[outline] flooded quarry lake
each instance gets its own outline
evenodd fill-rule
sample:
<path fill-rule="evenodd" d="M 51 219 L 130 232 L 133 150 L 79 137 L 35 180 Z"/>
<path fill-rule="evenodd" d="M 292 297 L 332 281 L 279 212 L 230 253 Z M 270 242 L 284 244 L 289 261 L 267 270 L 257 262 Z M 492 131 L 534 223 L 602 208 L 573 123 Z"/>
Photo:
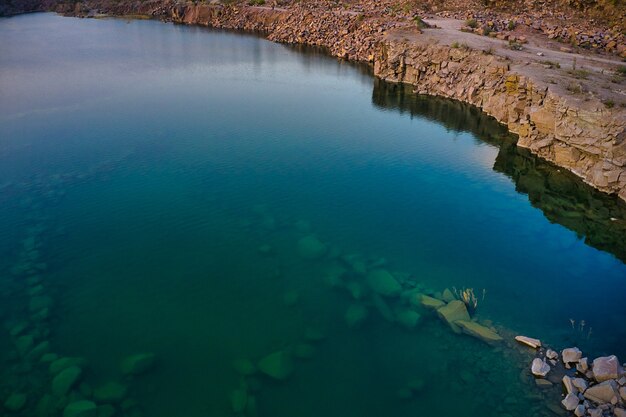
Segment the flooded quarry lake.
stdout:
<path fill-rule="evenodd" d="M 538 338 L 556 350 L 576 346 L 592 357 L 613 354 L 626 360 L 626 204 L 586 186 L 579 179 L 515 146 L 516 137 L 477 109 L 454 101 L 414 95 L 409 87 L 377 81 L 366 68 L 331 58 L 318 51 L 276 44 L 252 35 L 138 20 L 66 18 L 46 13 L 0 19 L 0 380 L 0 402 L 7 416 L 122 417 L 197 417 L 234 415 L 283 417 L 388 416 L 522 417 L 559 415 L 561 386 L 538 387 L 529 369 L 535 352 L 512 341 L 519 333 Z M 434 311 L 447 302 L 463 311 Z"/>

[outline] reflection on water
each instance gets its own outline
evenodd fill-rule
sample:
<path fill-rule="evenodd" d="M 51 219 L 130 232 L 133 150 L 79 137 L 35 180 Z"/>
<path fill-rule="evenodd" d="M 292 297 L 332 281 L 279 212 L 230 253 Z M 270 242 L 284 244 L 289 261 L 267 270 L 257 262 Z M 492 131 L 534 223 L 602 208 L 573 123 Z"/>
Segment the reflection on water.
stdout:
<path fill-rule="evenodd" d="M 413 93 L 411 87 L 375 80 L 372 98 L 373 103 L 377 106 L 407 112 L 413 117 L 422 117 L 444 125 L 451 130 L 471 132 L 482 140 L 500 148 L 492 169 L 505 174 L 515 182 L 516 190 L 527 195 L 532 205 L 540 209 L 549 220 L 573 230 L 591 246 L 611 253 L 626 263 L 626 203 L 615 197 L 609 196 L 587 185 L 573 174 L 531 154 L 528 150 L 516 146 L 516 137 L 508 133 L 505 127 L 475 107 L 464 103 L 447 99 L 421 96 Z"/>

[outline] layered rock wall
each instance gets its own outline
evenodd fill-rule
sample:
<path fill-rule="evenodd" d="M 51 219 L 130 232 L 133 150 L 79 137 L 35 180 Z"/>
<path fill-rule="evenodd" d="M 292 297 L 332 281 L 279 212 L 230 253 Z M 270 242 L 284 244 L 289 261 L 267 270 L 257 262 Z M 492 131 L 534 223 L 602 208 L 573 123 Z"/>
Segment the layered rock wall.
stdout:
<path fill-rule="evenodd" d="M 388 81 L 408 83 L 415 86 L 418 93 L 448 97 L 473 104 L 506 125 L 510 131 L 519 135 L 518 145 L 526 148 L 545 159 L 570 170 L 598 189 L 615 194 L 626 201 L 626 119 L 623 109 L 609 109 L 598 100 L 585 101 L 556 94 L 515 71 L 507 61 L 486 53 L 441 45 L 386 39 L 379 44 L 374 60 L 374 75 Z"/>

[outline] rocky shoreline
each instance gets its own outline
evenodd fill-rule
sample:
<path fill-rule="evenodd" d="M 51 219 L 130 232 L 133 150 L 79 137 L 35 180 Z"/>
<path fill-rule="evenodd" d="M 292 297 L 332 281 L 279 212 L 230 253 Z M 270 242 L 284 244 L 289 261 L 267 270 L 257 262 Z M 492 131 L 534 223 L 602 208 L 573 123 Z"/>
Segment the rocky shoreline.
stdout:
<path fill-rule="evenodd" d="M 537 385 L 541 387 L 550 387 L 555 383 L 561 383 L 563 387 L 563 399 L 561 403 L 564 409 L 578 417 L 588 416 L 593 417 L 626 417 L 626 373 L 618 358 L 614 355 L 599 357 L 590 362 L 577 347 L 563 349 L 560 354 L 553 350 L 544 348 L 540 340 L 523 336 L 516 336 L 517 341 L 539 351 L 531 366 L 531 372 L 536 378 Z"/>
<path fill-rule="evenodd" d="M 626 76 L 607 74 L 611 69 L 601 68 L 597 76 L 610 77 L 618 85 L 598 85 L 606 79 L 592 79 L 586 83 L 570 83 L 568 73 L 589 75 L 587 70 L 564 71 L 552 78 L 546 78 L 546 64 L 537 68 L 530 63 L 495 54 L 490 50 L 477 50 L 464 44 L 448 44 L 437 29 L 423 29 L 427 25 L 418 17 L 411 19 L 396 15 L 392 18 L 376 12 L 381 8 L 390 8 L 392 3 L 372 6 L 365 3 L 348 8 L 339 4 L 322 2 L 293 3 L 286 7 L 252 6 L 244 4 L 200 3 L 185 3 L 157 0 L 137 3 L 96 0 L 69 4 L 48 0 L 41 8 L 72 16 L 90 17 L 142 15 L 166 21 L 229 29 L 259 31 L 272 41 L 324 47 L 329 54 L 345 59 L 373 64 L 374 75 L 387 81 L 406 83 L 414 86 L 417 93 L 447 97 L 475 105 L 507 126 L 509 130 L 519 136 L 518 145 L 545 159 L 569 170 L 595 188 L 626 201 L 626 101 L 615 104 L 625 93 Z M 569 54 L 575 68 L 577 54 Z"/>

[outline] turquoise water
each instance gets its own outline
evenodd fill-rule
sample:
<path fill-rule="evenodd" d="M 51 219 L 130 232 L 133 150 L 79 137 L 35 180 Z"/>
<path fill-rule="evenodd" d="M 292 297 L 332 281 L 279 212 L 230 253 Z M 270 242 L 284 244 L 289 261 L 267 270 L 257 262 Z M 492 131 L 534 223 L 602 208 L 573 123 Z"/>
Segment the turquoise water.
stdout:
<path fill-rule="evenodd" d="M 415 96 L 408 89 L 374 80 L 368 69 L 338 61 L 313 50 L 298 50 L 253 36 L 148 21 L 84 20 L 39 14 L 0 20 L 0 320 L 0 402 L 13 393 L 27 394 L 25 406 L 6 415 L 59 416 L 67 403 L 94 397 L 102 417 L 113 410 L 117 416 L 233 416 L 233 398 L 246 397 L 246 416 L 502 416 L 555 415 L 545 404 L 558 403 L 560 389 L 539 391 L 527 371 L 532 352 L 506 343 L 493 347 L 466 335 L 455 334 L 431 312 L 412 306 L 403 297 L 374 297 L 365 277 L 366 272 L 383 267 L 400 279 L 404 290 L 439 295 L 446 288 L 474 288 L 480 302 L 474 318 L 497 329 L 508 340 L 517 333 L 538 337 L 558 349 L 575 344 L 591 356 L 613 353 L 626 358 L 626 264 L 626 206 L 518 148 L 502 127 L 473 108 L 450 101 Z M 244 377 L 232 362 L 257 361 L 276 351 L 284 352 L 294 371 L 281 381 L 259 372 Z M 52 357 L 80 357 L 81 376 L 61 395 L 53 389 Z M 123 376 L 119 364 L 131 354 L 153 353 L 157 361 L 142 375 Z M 299 252 L 298 241 L 312 235 L 324 245 L 325 252 L 310 260 Z M 93 392 L 111 380 L 128 388 L 122 398 L 102 400 Z M 409 329 L 396 320 L 407 308 L 422 315 Z M 359 326 L 349 326 L 346 311 L 367 311 Z"/>

